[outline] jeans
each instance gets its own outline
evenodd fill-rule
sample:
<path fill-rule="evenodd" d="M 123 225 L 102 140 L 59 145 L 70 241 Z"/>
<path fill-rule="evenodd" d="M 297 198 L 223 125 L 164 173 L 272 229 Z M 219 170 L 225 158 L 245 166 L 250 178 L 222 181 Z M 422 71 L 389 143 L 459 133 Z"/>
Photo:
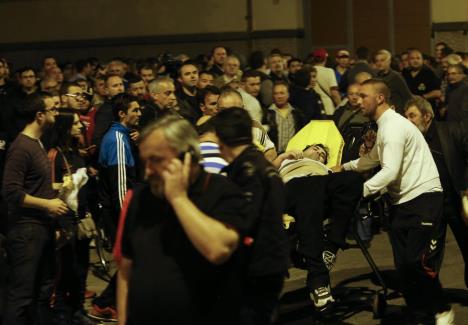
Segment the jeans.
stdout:
<path fill-rule="evenodd" d="M 7 238 L 8 244 L 7 248 L 9 269 L 6 303 L 4 315 L 4 325 L 28 325 L 32 324 L 45 325 L 51 324 L 52 320 L 52 316 L 50 306 L 50 300 L 54 285 L 55 249 L 55 238 L 53 226 L 36 223 L 23 223 L 16 224 L 8 231 Z"/>

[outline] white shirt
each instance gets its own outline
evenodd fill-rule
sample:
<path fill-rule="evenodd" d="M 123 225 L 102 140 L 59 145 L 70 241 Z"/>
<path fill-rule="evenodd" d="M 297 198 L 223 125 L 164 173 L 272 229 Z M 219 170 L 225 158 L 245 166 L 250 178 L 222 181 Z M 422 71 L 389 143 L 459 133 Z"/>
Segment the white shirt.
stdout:
<path fill-rule="evenodd" d="M 260 103 L 259 102 L 255 97 L 248 93 L 244 90 L 244 89 L 240 88 L 238 90 L 242 98 L 244 106 L 244 109 L 248 112 L 252 119 L 257 121 L 260 123 L 262 122 L 262 118 L 263 114 Z"/>
<path fill-rule="evenodd" d="M 315 66 L 317 73 L 317 83 L 314 89 L 320 96 L 326 113 L 328 115 L 332 115 L 335 111 L 335 106 L 333 101 L 331 97 L 331 88 L 338 87 L 336 78 L 334 70 L 330 68 L 325 67 L 318 65 Z"/>
<path fill-rule="evenodd" d="M 438 171 L 427 143 L 422 133 L 412 123 L 392 109 L 387 109 L 377 121 L 378 129 L 376 143 L 371 152 L 360 158 L 342 165 L 345 170 L 366 171 L 379 165 L 383 168 L 364 184 L 364 197 L 377 193 L 386 187 L 394 204 L 400 204 L 411 200 L 424 193 L 431 192 L 442 192 Z"/>
<path fill-rule="evenodd" d="M 292 179 L 301 177 L 322 175 L 329 175 L 330 171 L 327 166 L 320 162 L 309 158 L 303 158 L 295 160 L 287 159 L 282 162 L 278 170 L 281 177 L 284 183 L 288 182 Z"/>

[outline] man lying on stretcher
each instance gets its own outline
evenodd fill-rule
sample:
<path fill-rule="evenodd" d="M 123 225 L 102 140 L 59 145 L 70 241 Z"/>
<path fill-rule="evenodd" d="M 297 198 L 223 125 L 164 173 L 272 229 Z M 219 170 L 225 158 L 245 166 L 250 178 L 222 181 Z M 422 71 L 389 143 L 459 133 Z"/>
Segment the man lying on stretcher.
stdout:
<path fill-rule="evenodd" d="M 323 144 L 314 144 L 306 147 L 303 151 L 292 151 L 281 154 L 273 163 L 279 170 L 281 176 L 286 184 L 286 213 L 296 218 L 296 227 L 299 239 L 298 253 L 302 256 L 308 272 L 307 281 L 307 286 L 315 306 L 319 310 L 325 310 L 334 300 L 331 293 L 329 272 L 335 263 L 338 249 L 346 247 L 345 237 L 349 227 L 349 223 L 362 194 L 362 188 L 363 180 L 359 174 L 352 172 L 338 173 L 334 174 L 326 166 L 328 155 L 328 149 Z M 330 216 L 332 220 L 331 228 L 325 238 L 323 230 L 323 221 Z"/>

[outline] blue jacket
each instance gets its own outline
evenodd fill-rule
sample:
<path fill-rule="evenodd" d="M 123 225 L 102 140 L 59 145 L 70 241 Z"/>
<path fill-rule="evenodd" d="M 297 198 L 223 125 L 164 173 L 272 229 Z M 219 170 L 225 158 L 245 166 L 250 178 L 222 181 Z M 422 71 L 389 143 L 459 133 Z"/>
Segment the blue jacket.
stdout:
<path fill-rule="evenodd" d="M 110 208 L 117 217 L 120 212 L 127 189 L 132 187 L 135 180 L 135 161 L 132 151 L 130 135 L 130 130 L 118 122 L 113 122 L 108 130 L 104 135 L 101 142 L 98 161 L 100 170 L 99 177 L 99 193 L 101 202 L 105 208 Z"/>

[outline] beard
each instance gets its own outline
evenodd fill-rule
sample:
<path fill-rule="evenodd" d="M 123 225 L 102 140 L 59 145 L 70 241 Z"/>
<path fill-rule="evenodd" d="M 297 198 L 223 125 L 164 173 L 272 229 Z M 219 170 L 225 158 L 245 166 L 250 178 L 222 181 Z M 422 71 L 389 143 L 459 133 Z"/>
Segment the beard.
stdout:
<path fill-rule="evenodd" d="M 150 186 L 150 189 L 153 195 L 156 197 L 161 199 L 164 198 L 164 184 L 163 180 L 158 178 L 153 177 L 151 178 L 147 178 L 146 180 Z"/>

